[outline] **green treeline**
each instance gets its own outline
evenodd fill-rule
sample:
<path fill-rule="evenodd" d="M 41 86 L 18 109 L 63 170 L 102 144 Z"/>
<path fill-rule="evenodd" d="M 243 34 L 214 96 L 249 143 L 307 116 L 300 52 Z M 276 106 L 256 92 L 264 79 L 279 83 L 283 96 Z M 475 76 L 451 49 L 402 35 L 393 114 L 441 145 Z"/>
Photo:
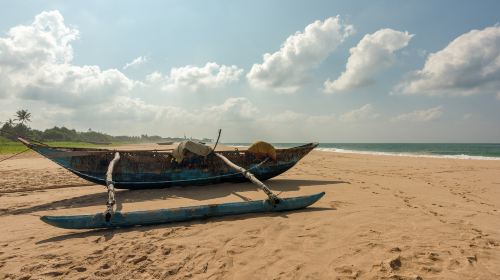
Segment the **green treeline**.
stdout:
<path fill-rule="evenodd" d="M 146 135 L 136 136 L 112 136 L 104 133 L 92 131 L 82 132 L 77 131 L 74 129 L 69 129 L 65 127 L 54 127 L 43 131 L 30 128 L 22 124 L 17 124 L 13 126 L 9 126 L 8 124 L 4 124 L 0 129 L 5 133 L 0 133 L 4 137 L 12 140 L 16 140 L 16 136 L 26 137 L 32 139 L 44 142 L 45 141 L 64 141 L 79 142 L 100 143 L 123 142 L 133 143 L 146 142 L 158 142 L 164 139 L 160 136 L 150 136 Z"/>
<path fill-rule="evenodd" d="M 101 143 L 124 142 L 132 143 L 147 142 L 153 142 L 162 141 L 162 136 L 150 136 L 146 135 L 136 136 L 113 136 L 103 133 L 90 130 L 82 132 L 64 127 L 54 127 L 43 131 L 31 128 L 26 124 L 31 121 L 31 114 L 26 110 L 20 110 L 16 112 L 16 118 L 5 121 L 1 126 L 0 136 L 4 137 L 11 140 L 16 140 L 17 136 L 25 137 L 39 141 L 65 141 L 78 142 Z"/>

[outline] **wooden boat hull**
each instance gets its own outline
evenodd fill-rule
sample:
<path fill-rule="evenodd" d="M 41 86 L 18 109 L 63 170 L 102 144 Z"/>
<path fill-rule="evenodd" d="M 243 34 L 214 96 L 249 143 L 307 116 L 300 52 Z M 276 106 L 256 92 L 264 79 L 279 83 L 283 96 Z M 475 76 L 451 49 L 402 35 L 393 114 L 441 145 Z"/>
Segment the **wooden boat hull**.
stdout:
<path fill-rule="evenodd" d="M 104 213 L 98 213 L 94 215 L 54 216 L 42 216 L 41 220 L 53 226 L 68 229 L 91 229 L 104 228 L 127 227 L 142 225 L 151 225 L 167 223 L 178 222 L 215 217 L 253 213 L 272 212 L 287 211 L 301 209 L 313 204 L 321 198 L 326 193 L 323 192 L 311 195 L 280 199 L 280 203 L 273 205 L 267 200 L 249 201 L 197 206 L 176 208 L 172 209 L 162 209 L 146 211 L 138 211 L 125 213 L 119 212 L 114 213 L 109 222 L 106 222 Z"/>
<path fill-rule="evenodd" d="M 113 174 L 114 187 L 124 189 L 134 189 L 161 188 L 173 186 L 198 185 L 203 185 L 227 182 L 243 182 L 248 180 L 240 173 L 236 172 L 227 166 L 223 161 L 213 154 L 206 157 L 191 155 L 185 158 L 182 163 L 177 163 L 169 152 L 160 150 L 156 151 L 119 151 L 120 158 L 115 167 Z M 44 146 L 28 142 L 23 139 L 23 143 L 32 149 L 82 178 L 98 184 L 105 185 L 105 172 L 116 151 L 112 150 L 80 148 L 68 148 Z M 264 158 L 246 151 L 226 151 L 218 152 L 226 157 L 236 164 L 251 171 L 260 180 L 266 180 L 274 177 L 286 171 L 292 167 L 302 158 L 317 146 L 317 142 L 292 148 L 276 150 L 276 161 L 269 160 L 261 164 Z"/>

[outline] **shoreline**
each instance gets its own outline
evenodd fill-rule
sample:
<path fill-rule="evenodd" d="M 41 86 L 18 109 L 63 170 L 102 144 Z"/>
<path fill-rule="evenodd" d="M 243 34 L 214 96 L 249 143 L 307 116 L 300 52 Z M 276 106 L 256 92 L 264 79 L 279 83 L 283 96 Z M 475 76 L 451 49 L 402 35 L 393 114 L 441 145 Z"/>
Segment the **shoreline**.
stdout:
<path fill-rule="evenodd" d="M 500 157 L 490 156 L 481 156 L 462 154 L 451 155 L 431 154 L 420 153 L 402 152 L 391 152 L 377 151 L 355 150 L 344 149 L 338 148 L 333 148 L 317 147 L 313 150 L 331 153 L 352 154 L 366 155 L 383 156 L 405 157 L 424 158 L 448 159 L 471 160 L 477 160 L 500 161 Z M 224 144 L 229 147 L 242 148 L 248 148 L 249 145 L 238 145 Z M 276 145 L 275 148 L 289 148 L 294 146 L 284 146 Z"/>
<path fill-rule="evenodd" d="M 423 158 L 446 159 L 471 160 L 481 160 L 496 161 L 500 160 L 500 157 L 476 156 L 468 155 L 464 154 L 456 155 L 444 155 L 430 154 L 408 153 L 383 152 L 369 151 L 348 150 L 333 148 L 316 148 L 315 150 L 326 152 L 349 154 L 371 155 L 376 156 L 383 156 L 404 157 Z"/>

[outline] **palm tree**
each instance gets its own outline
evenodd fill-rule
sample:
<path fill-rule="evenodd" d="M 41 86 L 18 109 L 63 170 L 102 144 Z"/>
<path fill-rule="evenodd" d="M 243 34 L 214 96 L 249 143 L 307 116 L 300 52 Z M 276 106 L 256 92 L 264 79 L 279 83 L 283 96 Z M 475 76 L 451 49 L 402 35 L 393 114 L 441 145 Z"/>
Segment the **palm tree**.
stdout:
<path fill-rule="evenodd" d="M 31 113 L 30 113 L 26 110 L 23 109 L 16 112 L 18 122 L 19 120 L 20 122 L 20 123 L 24 125 L 25 122 L 29 122 L 31 121 L 30 116 L 31 118 Z"/>
<path fill-rule="evenodd" d="M 14 121 L 11 119 L 9 119 L 4 123 L 11 127 L 15 126 L 14 125 Z"/>

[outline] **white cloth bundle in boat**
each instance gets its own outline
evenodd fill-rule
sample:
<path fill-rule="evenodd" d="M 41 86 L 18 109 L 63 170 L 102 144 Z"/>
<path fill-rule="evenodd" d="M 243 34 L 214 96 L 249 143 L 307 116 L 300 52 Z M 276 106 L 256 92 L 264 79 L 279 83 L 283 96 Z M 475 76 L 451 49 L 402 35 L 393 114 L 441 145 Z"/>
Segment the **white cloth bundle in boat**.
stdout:
<path fill-rule="evenodd" d="M 177 162 L 181 163 L 186 155 L 186 151 L 202 156 L 206 156 L 210 154 L 212 152 L 212 148 L 203 144 L 189 140 L 185 140 L 177 144 L 177 145 L 173 150 L 172 155 L 176 160 Z"/>

